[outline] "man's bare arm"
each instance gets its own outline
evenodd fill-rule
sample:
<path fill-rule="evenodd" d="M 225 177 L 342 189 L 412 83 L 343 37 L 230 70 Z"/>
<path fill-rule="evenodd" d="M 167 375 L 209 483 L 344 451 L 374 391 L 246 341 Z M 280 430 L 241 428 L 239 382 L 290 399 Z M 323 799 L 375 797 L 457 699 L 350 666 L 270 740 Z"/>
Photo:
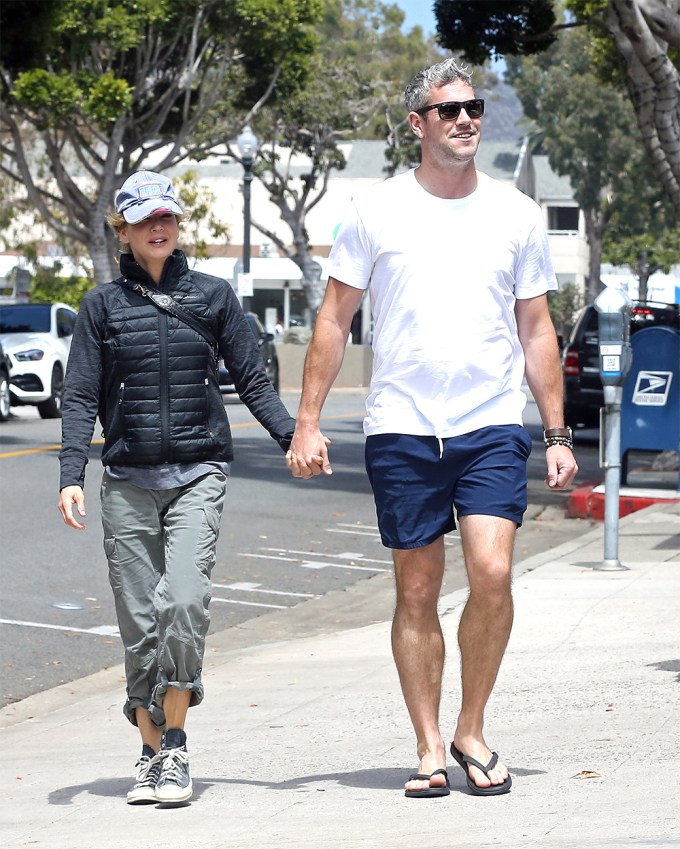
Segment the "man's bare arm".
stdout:
<path fill-rule="evenodd" d="M 525 371 L 527 382 L 537 405 L 545 429 L 564 427 L 563 386 L 562 372 L 556 333 L 549 313 L 546 294 L 535 298 L 518 300 L 515 307 L 519 336 L 525 355 Z M 550 488 L 563 489 L 572 482 L 578 470 L 572 451 L 564 445 L 555 445 L 546 450 L 547 468 L 546 483 Z"/>

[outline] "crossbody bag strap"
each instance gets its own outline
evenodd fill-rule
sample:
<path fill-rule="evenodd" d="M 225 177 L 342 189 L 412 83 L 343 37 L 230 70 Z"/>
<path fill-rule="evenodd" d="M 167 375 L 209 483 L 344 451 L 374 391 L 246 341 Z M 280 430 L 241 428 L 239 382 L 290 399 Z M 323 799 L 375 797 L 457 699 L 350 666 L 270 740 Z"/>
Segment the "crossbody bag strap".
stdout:
<path fill-rule="evenodd" d="M 130 285 L 129 281 L 125 281 L 130 289 L 137 292 L 150 301 L 158 308 L 173 315 L 196 331 L 210 344 L 215 362 L 217 362 L 219 354 L 217 341 L 213 333 L 199 318 L 176 302 L 170 295 L 147 288 L 140 283 Z"/>

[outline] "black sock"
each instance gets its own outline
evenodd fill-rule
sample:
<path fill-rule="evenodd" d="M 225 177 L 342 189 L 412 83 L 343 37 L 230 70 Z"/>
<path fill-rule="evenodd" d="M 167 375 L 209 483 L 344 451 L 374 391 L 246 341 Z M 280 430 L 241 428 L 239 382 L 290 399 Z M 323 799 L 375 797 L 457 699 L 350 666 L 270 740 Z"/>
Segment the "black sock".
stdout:
<path fill-rule="evenodd" d="M 177 728 L 167 728 L 163 737 L 163 748 L 179 748 L 186 745 L 186 734 L 183 729 Z"/>

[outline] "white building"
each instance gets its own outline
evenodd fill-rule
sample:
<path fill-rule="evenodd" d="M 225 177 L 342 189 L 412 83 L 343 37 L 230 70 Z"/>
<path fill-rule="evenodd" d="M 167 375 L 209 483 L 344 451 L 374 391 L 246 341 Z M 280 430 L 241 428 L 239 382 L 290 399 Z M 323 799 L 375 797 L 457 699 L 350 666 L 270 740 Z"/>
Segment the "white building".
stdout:
<path fill-rule="evenodd" d="M 584 291 L 588 268 L 588 252 L 582 215 L 574 198 L 567 178 L 557 176 L 550 167 L 546 157 L 532 154 L 529 143 L 511 140 L 507 142 L 482 140 L 477 156 L 477 168 L 495 178 L 510 183 L 535 199 L 542 208 L 557 277 L 560 283 L 574 283 Z M 386 178 L 385 144 L 381 141 L 353 141 L 341 145 L 347 161 L 346 169 L 332 173 L 326 195 L 307 215 L 306 224 L 311 250 L 321 269 L 321 280 L 325 279 L 325 262 L 338 227 L 353 196 L 362 189 Z M 212 192 L 215 199 L 212 214 L 228 227 L 232 238 L 228 244 L 210 245 L 211 258 L 197 263 L 198 268 L 228 279 L 235 287 L 243 241 L 243 170 L 240 163 L 215 155 L 197 164 L 188 163 L 168 173 L 171 178 L 191 169 L 198 172 L 200 183 Z M 299 266 L 275 250 L 270 239 L 253 226 L 251 230 L 251 271 L 253 286 L 252 308 L 264 319 L 278 314 L 286 326 L 304 313 L 306 307 Z M 264 187 L 256 177 L 251 184 L 251 219 L 274 233 L 287 245 L 292 242 L 292 233 L 280 217 L 278 208 L 271 202 Z M 11 270 L 22 262 L 19 257 L 0 254 L 0 288 Z M 299 178 L 309 170 L 303 157 L 290 164 L 292 176 Z M 188 237 L 190 223 L 184 226 Z M 13 294 L 5 288 L 4 295 Z"/>
<path fill-rule="evenodd" d="M 542 208 L 557 277 L 560 283 L 574 283 L 584 290 L 588 269 L 588 253 L 583 218 L 573 197 L 568 179 L 559 177 L 551 170 L 546 157 L 532 155 L 528 144 L 520 142 L 482 141 L 476 158 L 477 168 L 493 177 L 513 185 L 536 199 Z M 331 175 L 327 195 L 307 214 L 306 225 L 312 250 L 325 278 L 324 260 L 328 254 L 338 227 L 353 196 L 366 187 L 386 178 L 385 144 L 381 141 L 353 141 L 341 146 L 347 161 L 346 168 Z M 191 168 L 198 170 L 200 182 L 216 196 L 214 214 L 231 229 L 232 243 L 219 252 L 229 255 L 201 261 L 197 267 L 235 280 L 243 235 L 243 170 L 239 163 L 214 157 L 201 163 L 199 168 L 190 164 L 176 169 L 170 176 L 180 174 Z M 268 237 L 251 227 L 251 268 L 254 290 L 252 306 L 264 319 L 266 308 L 277 310 L 288 327 L 289 316 L 303 315 L 305 307 L 300 271 L 292 261 L 279 256 Z M 253 179 L 251 201 L 252 218 L 287 244 L 291 241 L 291 233 L 260 181 Z M 291 173 L 298 178 L 308 170 L 305 160 L 301 158 L 291 164 Z"/>

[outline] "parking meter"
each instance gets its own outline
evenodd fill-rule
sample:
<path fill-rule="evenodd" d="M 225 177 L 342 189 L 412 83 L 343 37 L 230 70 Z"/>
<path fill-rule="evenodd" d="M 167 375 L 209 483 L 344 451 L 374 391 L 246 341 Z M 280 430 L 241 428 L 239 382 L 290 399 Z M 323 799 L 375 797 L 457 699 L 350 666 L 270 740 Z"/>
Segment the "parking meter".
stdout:
<path fill-rule="evenodd" d="M 612 392 L 612 387 L 622 387 L 632 364 L 632 351 L 630 343 L 630 324 L 632 312 L 632 303 L 623 291 L 614 287 L 607 287 L 595 300 L 594 305 L 598 312 L 599 340 L 599 364 L 600 374 L 604 389 L 605 405 L 616 403 L 616 395 L 620 403 L 621 392 Z"/>
<path fill-rule="evenodd" d="M 599 366 L 604 392 L 604 408 L 602 412 L 600 432 L 601 444 L 601 466 L 605 471 L 605 547 L 604 560 L 598 568 L 605 570 L 625 570 L 618 558 L 619 497 L 621 473 L 620 445 L 621 439 L 621 404 L 623 393 L 623 385 L 632 363 L 632 351 L 630 343 L 630 324 L 633 304 L 623 291 L 614 287 L 607 287 L 595 300 L 594 305 L 598 313 L 599 339 Z"/>

